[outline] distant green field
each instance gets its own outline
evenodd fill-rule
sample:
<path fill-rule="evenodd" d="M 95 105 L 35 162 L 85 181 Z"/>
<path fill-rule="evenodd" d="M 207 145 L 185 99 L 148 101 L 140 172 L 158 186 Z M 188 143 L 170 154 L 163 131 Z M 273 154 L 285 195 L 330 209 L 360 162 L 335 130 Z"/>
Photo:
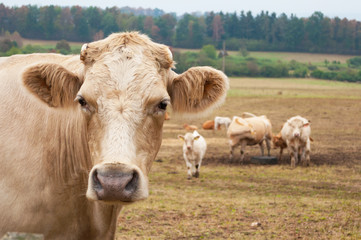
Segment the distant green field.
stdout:
<path fill-rule="evenodd" d="M 318 63 L 322 63 L 326 60 L 330 62 L 336 61 L 340 61 L 340 63 L 346 63 L 347 59 L 354 57 L 354 55 L 327 54 L 311 53 L 306 53 L 284 52 L 259 52 L 251 51 L 248 56 L 256 58 L 263 58 L 272 60 L 289 61 L 294 60 L 298 62 L 315 64 Z M 197 52 L 201 50 L 196 49 L 183 49 L 175 48 L 175 50 L 182 52 L 190 51 L 191 52 Z M 228 54 L 233 55 L 241 54 L 237 51 L 228 51 Z"/>

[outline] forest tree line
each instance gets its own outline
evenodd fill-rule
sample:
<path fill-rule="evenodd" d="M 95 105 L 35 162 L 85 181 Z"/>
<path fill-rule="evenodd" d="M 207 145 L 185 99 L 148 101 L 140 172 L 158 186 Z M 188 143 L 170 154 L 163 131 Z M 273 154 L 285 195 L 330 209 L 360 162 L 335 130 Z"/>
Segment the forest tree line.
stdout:
<path fill-rule="evenodd" d="M 155 41 L 179 48 L 201 48 L 205 45 L 211 44 L 220 49 L 224 40 L 228 50 L 239 50 L 243 48 L 252 51 L 281 51 L 314 52 L 352 54 L 361 54 L 361 21 L 326 17 L 322 12 L 316 12 L 306 18 L 300 18 L 294 15 L 289 16 L 282 14 L 278 16 L 274 13 L 262 12 L 254 16 L 251 12 L 230 13 L 210 12 L 200 16 L 188 14 L 178 17 L 174 14 L 164 14 L 159 10 L 156 15 L 137 15 L 130 11 L 126 13 L 117 7 L 103 9 L 96 7 L 86 7 L 74 6 L 70 7 L 29 5 L 18 7 L 10 7 L 0 4 L 0 27 L 1 33 L 10 32 L 18 32 L 23 38 L 50 40 L 61 40 L 87 42 L 101 39 L 114 32 L 127 31 L 139 31 L 147 34 Z"/>

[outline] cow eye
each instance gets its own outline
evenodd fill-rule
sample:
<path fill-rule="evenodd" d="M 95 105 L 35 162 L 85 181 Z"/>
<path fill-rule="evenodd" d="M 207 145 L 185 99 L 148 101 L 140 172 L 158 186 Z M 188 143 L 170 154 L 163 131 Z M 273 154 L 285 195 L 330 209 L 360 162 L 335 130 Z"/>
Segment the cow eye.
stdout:
<path fill-rule="evenodd" d="M 169 102 L 168 100 L 163 100 L 158 104 L 158 108 L 162 110 L 166 110 L 167 107 Z"/>
<path fill-rule="evenodd" d="M 77 96 L 74 101 L 77 101 L 81 107 L 84 111 L 90 111 L 90 107 L 87 102 L 81 95 L 77 95 Z"/>
<path fill-rule="evenodd" d="M 79 104 L 83 107 L 84 107 L 88 104 L 87 103 L 83 97 L 82 96 L 78 96 L 78 99 L 77 100 Z"/>

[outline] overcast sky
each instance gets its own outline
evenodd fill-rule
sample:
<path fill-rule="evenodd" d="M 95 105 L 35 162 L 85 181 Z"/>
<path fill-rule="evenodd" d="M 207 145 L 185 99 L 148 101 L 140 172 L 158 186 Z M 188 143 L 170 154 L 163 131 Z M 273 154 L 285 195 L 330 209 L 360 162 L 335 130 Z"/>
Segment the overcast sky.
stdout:
<path fill-rule="evenodd" d="M 0 2 L 7 6 L 36 5 L 40 6 L 49 5 L 69 6 L 78 5 L 83 7 L 88 6 L 97 6 L 103 8 L 116 6 L 119 7 L 130 6 L 128 7 L 158 8 L 167 12 L 174 12 L 178 15 L 195 12 L 207 12 L 212 11 L 217 12 L 221 11 L 230 13 L 244 11 L 251 11 L 254 16 L 263 11 L 274 12 L 278 15 L 285 12 L 287 15 L 294 14 L 298 17 L 309 17 L 314 11 L 321 11 L 324 15 L 332 18 L 336 17 L 361 20 L 361 0 L 274 0 L 203 0 L 199 1 L 191 0 L 152 0 L 148 1 L 140 0 L 57 0 L 53 1 L 47 0 L 3 0 Z"/>

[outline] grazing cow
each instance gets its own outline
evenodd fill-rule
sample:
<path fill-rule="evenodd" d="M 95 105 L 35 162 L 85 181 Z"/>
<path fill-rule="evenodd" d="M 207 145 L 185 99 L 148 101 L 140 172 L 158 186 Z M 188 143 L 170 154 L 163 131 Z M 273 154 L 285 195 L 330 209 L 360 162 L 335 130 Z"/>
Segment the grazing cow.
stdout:
<path fill-rule="evenodd" d="M 191 179 L 192 177 L 193 176 L 197 178 L 199 177 L 199 173 L 202 161 L 203 158 L 206 152 L 207 146 L 205 139 L 195 130 L 193 133 L 186 133 L 184 136 L 182 135 L 177 136 L 184 141 L 183 148 L 183 156 L 186 163 L 188 174 L 188 179 Z"/>
<path fill-rule="evenodd" d="M 0 235 L 9 232 L 29 232 L 43 234 L 46 239 L 114 239 L 118 215 L 122 206 L 148 197 L 148 173 L 162 142 L 162 128 L 167 105 L 171 104 L 174 112 L 189 114 L 196 114 L 217 107 L 224 101 L 228 87 L 228 80 L 222 72 L 208 67 L 194 67 L 179 75 L 172 71 L 173 63 L 172 56 L 167 46 L 152 42 L 147 36 L 134 32 L 113 34 L 105 39 L 83 45 L 80 56 L 66 56 L 55 54 L 40 54 L 20 55 L 4 58 L 0 66 Z"/>
<path fill-rule="evenodd" d="M 272 136 L 272 126 L 270 121 L 265 115 L 245 118 L 234 116 L 230 125 L 227 131 L 227 137 L 229 138 L 230 150 L 230 160 L 234 159 L 233 158 L 233 153 L 235 148 L 240 145 L 241 147 L 241 157 L 240 161 L 243 162 L 244 158 L 244 150 L 247 145 L 254 145 L 259 144 L 262 156 L 264 155 L 264 151 L 263 142 L 266 141 L 267 148 L 268 152 L 268 156 L 270 156 L 270 143 Z"/>
<path fill-rule="evenodd" d="M 217 130 L 215 129 L 219 130 L 222 124 L 223 125 L 224 125 L 226 129 L 226 131 L 231 123 L 231 119 L 228 117 L 222 117 L 216 116 L 214 120 L 214 129 Z"/>
<path fill-rule="evenodd" d="M 202 125 L 202 128 L 205 130 L 213 130 L 214 128 L 214 120 L 209 120 L 205 121 Z"/>
<path fill-rule="evenodd" d="M 310 162 L 310 140 L 311 142 L 310 136 L 311 132 L 310 121 L 300 116 L 290 117 L 283 126 L 281 131 L 282 139 L 286 141 L 287 148 L 290 155 L 291 161 L 291 167 L 295 167 L 299 159 L 300 159 L 303 164 L 309 166 Z"/>
<path fill-rule="evenodd" d="M 185 123 L 183 126 L 184 129 L 188 131 L 193 131 L 198 129 L 198 127 L 194 125 L 189 125 Z"/>

